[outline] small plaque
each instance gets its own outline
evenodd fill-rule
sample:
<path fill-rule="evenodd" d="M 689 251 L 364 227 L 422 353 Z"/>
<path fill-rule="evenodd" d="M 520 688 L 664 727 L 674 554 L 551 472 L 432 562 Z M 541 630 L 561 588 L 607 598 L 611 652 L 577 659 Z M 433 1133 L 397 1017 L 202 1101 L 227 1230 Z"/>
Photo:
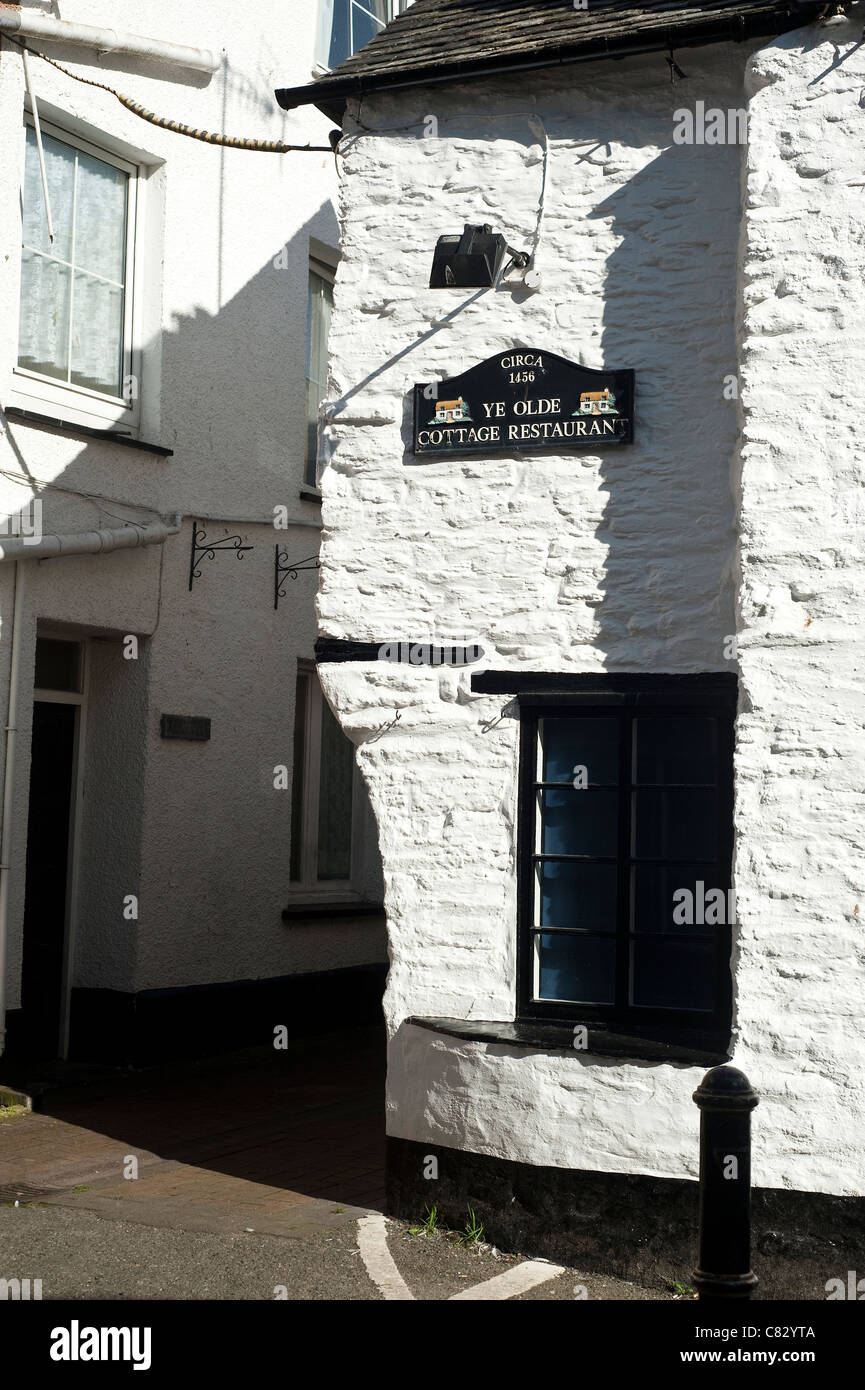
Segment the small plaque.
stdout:
<path fill-rule="evenodd" d="M 165 714 L 161 715 L 161 737 L 168 739 L 176 739 L 196 741 L 208 741 L 211 736 L 211 721 L 209 717 L 187 716 Z"/>

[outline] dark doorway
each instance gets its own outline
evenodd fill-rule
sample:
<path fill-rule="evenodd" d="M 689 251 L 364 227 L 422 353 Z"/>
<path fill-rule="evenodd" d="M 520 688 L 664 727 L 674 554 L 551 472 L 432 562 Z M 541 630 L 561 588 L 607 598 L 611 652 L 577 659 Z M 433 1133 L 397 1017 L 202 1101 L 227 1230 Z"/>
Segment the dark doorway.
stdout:
<path fill-rule="evenodd" d="M 78 706 L 38 700 L 34 702 L 27 845 L 22 990 L 22 1048 L 29 1057 L 56 1058 L 61 1050 L 60 1029 L 62 1010 L 71 814 Z"/>

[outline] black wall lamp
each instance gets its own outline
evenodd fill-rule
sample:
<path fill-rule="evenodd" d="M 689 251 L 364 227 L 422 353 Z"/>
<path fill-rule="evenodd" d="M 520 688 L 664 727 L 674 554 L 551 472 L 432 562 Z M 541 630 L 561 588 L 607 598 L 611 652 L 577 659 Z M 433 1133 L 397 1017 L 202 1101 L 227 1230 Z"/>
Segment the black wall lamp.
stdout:
<path fill-rule="evenodd" d="M 484 288 L 496 285 L 507 253 L 512 257 L 504 272 L 505 276 L 513 268 L 525 269 L 531 263 L 529 254 L 516 251 L 507 244 L 504 235 L 493 233 L 490 224 L 477 225 L 465 224 L 462 235 L 444 235 L 439 237 L 436 245 L 429 284 L 429 288 Z"/>

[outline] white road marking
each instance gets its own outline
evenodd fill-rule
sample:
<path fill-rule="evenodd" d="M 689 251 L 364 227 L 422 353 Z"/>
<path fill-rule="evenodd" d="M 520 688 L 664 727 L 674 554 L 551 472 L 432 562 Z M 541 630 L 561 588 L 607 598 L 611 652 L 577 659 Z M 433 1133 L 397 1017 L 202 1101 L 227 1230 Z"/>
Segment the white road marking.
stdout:
<path fill-rule="evenodd" d="M 566 1272 L 563 1267 L 537 1261 L 526 1261 L 502 1273 L 451 1296 L 449 1301 L 472 1300 L 505 1300 L 526 1292 L 542 1283 L 558 1277 Z"/>
<path fill-rule="evenodd" d="M 413 1300 L 414 1296 L 400 1274 L 388 1248 L 385 1219 L 380 1213 L 372 1213 L 358 1219 L 358 1246 L 368 1274 L 386 1300 Z"/>
<path fill-rule="evenodd" d="M 369 1276 L 386 1300 L 414 1301 L 414 1296 L 401 1276 L 388 1247 L 386 1220 L 380 1213 L 371 1213 L 358 1219 L 358 1248 Z M 519 1295 L 566 1272 L 564 1268 L 544 1261 L 525 1261 L 520 1265 L 451 1296 L 449 1301 L 472 1300 L 505 1300 Z"/>

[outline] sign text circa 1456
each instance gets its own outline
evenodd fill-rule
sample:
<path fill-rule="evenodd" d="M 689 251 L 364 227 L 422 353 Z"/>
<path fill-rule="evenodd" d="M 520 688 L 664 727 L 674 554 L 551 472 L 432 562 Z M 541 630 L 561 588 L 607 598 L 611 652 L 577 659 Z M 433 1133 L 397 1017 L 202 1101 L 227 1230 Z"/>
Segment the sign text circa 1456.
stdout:
<path fill-rule="evenodd" d="M 559 452 L 594 449 L 600 445 L 633 443 L 634 370 L 605 371 L 582 367 L 543 349 L 519 348 L 502 352 L 448 380 L 414 386 L 414 454 L 507 453 L 544 449 Z"/>

